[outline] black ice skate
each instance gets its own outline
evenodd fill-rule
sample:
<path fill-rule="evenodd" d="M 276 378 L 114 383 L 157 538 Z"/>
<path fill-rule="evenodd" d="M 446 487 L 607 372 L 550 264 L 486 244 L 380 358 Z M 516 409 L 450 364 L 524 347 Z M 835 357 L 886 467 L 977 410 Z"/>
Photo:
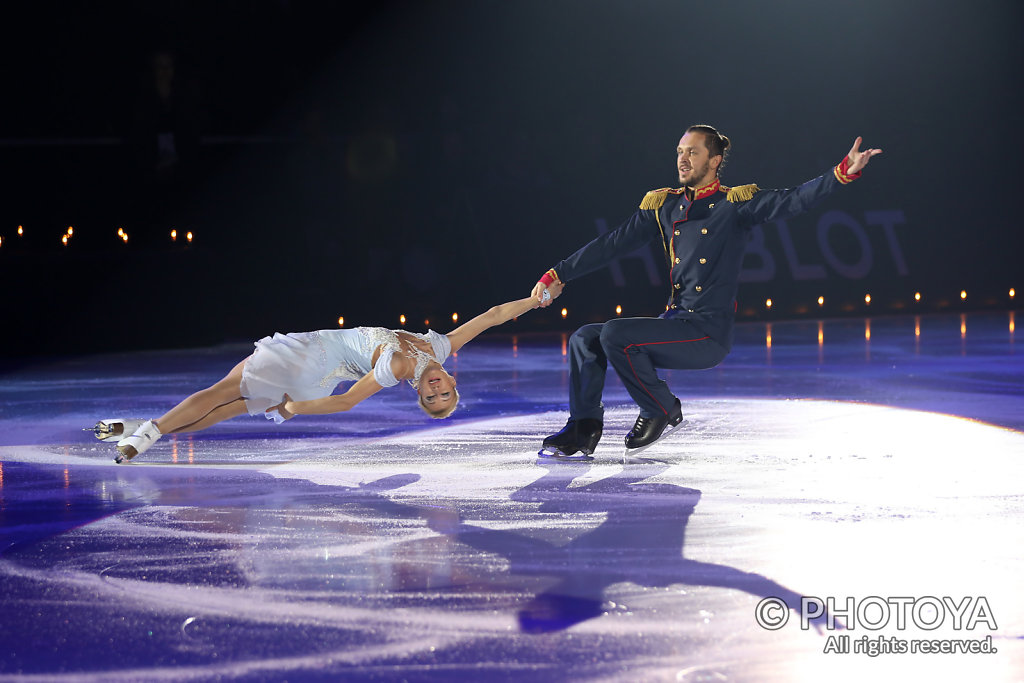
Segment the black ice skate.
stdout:
<path fill-rule="evenodd" d="M 108 442 L 121 439 L 131 434 L 143 424 L 147 420 L 139 419 L 121 419 L 113 418 L 98 421 L 94 427 L 88 428 L 82 430 L 93 432 L 97 439 Z"/>
<path fill-rule="evenodd" d="M 628 450 L 643 448 L 654 443 L 664 436 L 670 433 L 682 423 L 681 402 L 677 398 L 673 407 L 666 416 L 650 418 L 639 415 L 633 428 L 625 437 L 625 445 Z M 672 428 L 666 432 L 667 426 Z"/>
<path fill-rule="evenodd" d="M 592 460 L 591 455 L 594 451 L 602 435 L 603 425 L 602 421 L 594 419 L 585 419 L 575 420 L 570 418 L 563 429 L 559 432 L 546 438 L 538 455 L 542 457 L 553 457 L 565 460 Z"/>

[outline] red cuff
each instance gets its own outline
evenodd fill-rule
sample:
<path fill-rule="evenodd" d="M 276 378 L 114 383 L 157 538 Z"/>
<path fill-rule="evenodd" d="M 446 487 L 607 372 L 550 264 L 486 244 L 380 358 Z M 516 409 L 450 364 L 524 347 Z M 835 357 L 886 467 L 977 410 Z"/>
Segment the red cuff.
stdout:
<path fill-rule="evenodd" d="M 555 273 L 554 269 L 549 269 L 538 281 L 546 287 L 548 287 L 554 282 L 560 282 L 556 272 Z"/>
<path fill-rule="evenodd" d="M 834 174 L 838 181 L 843 184 L 848 184 L 861 176 L 862 172 L 858 172 L 854 174 L 847 173 L 850 164 L 848 156 L 846 156 L 839 165 L 834 168 Z"/>

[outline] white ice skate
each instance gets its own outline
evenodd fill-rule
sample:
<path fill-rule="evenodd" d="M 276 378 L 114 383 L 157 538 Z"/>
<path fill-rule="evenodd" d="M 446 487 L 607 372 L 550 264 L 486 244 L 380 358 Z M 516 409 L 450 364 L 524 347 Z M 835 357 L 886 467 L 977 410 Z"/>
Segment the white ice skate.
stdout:
<path fill-rule="evenodd" d="M 88 428 L 84 428 L 83 431 L 89 431 L 93 432 L 97 439 L 106 442 L 120 440 L 126 436 L 131 434 L 142 425 L 146 421 L 143 419 L 128 419 L 112 418 L 98 421 L 94 427 Z"/>
<path fill-rule="evenodd" d="M 114 459 L 116 463 L 120 463 L 148 450 L 162 435 L 154 421 L 150 420 L 142 424 L 130 435 L 120 440 L 117 445 L 118 454 Z"/>

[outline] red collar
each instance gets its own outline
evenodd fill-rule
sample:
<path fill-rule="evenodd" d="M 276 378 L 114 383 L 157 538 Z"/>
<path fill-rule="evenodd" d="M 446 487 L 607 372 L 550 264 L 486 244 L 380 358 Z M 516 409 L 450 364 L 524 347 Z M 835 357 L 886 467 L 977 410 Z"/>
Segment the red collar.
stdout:
<path fill-rule="evenodd" d="M 693 200 L 694 201 L 706 198 L 719 191 L 721 186 L 718 176 L 711 183 L 699 188 L 694 191 Z"/>

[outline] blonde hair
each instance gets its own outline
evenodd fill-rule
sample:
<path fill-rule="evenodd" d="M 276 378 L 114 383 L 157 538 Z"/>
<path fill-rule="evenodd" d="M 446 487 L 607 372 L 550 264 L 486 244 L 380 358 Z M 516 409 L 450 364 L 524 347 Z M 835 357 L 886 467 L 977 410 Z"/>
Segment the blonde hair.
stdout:
<path fill-rule="evenodd" d="M 452 389 L 454 400 L 440 410 L 432 411 L 424 402 L 421 394 L 418 398 L 418 403 L 422 410 L 430 417 L 434 419 L 443 419 L 449 417 L 455 410 L 458 405 L 460 397 L 457 388 L 453 386 Z"/>

